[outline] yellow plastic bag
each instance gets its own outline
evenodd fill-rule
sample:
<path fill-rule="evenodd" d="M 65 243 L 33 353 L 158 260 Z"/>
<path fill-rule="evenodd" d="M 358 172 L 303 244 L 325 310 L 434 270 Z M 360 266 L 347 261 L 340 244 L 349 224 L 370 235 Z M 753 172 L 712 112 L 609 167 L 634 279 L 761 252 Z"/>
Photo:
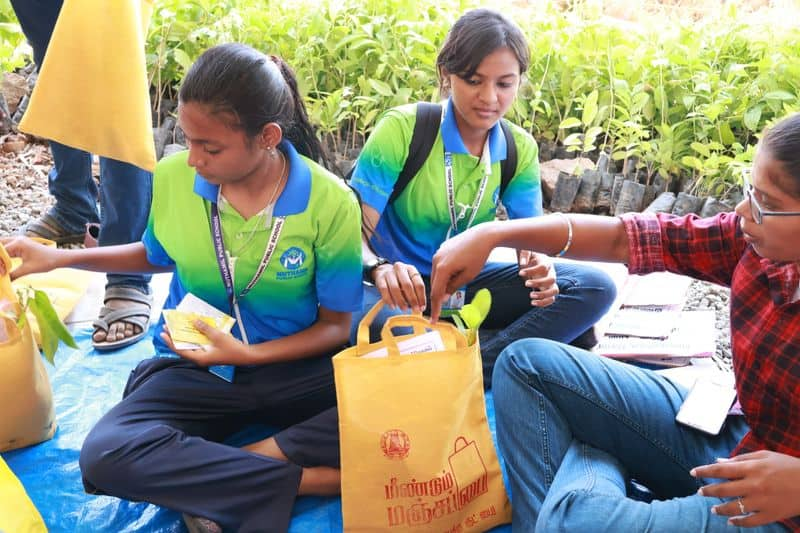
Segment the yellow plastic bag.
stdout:
<path fill-rule="evenodd" d="M 38 511 L 28 497 L 22 485 L 0 456 L 0 532 L 11 533 L 46 533 L 47 529 Z"/>
<path fill-rule="evenodd" d="M 129 163 L 152 172 L 156 164 L 145 57 L 145 38 L 153 6 L 152 0 L 64 0 L 27 110 L 19 126 L 21 130 L 99 155 Z"/>
<path fill-rule="evenodd" d="M 34 340 L 28 320 L 20 330 L 15 321 L 0 316 L 0 382 L 0 397 L 4 399 L 0 404 L 0 452 L 32 445 L 52 437 L 56 428 L 51 389 L 41 356 Z M 15 292 L 10 281 L 11 260 L 4 247 L 0 244 L 0 305 L 19 313 L 20 309 Z"/>
<path fill-rule="evenodd" d="M 30 274 L 17 279 L 11 283 L 14 290 L 26 287 L 44 291 L 47 295 L 59 319 L 63 321 L 72 311 L 86 292 L 91 281 L 93 273 L 77 269 L 65 268 L 60 268 L 44 273 Z M 34 336 L 37 345 L 41 346 L 41 338 L 38 324 L 31 311 L 27 311 L 28 321 Z M 55 247 L 56 243 L 47 239 L 33 238 L 38 242 Z M 18 258 L 12 258 L 11 270 L 15 269 L 21 262 Z"/>
<path fill-rule="evenodd" d="M 364 318 L 359 326 L 357 344 L 333 357 L 340 424 L 343 524 L 346 531 L 425 531 L 448 532 L 484 531 L 511 520 L 511 510 L 486 415 L 479 344 L 468 345 L 465 337 L 452 325 L 444 323 L 432 325 L 420 315 L 391 317 L 383 328 L 381 342 L 369 344 L 369 326 L 382 305 L 380 301 Z M 397 344 L 430 331 L 438 331 L 445 346 L 445 351 L 401 355 Z M 390 330 L 396 327 L 414 327 L 414 334 L 395 337 Z M 389 356 L 375 357 L 374 351 L 385 349 Z"/>

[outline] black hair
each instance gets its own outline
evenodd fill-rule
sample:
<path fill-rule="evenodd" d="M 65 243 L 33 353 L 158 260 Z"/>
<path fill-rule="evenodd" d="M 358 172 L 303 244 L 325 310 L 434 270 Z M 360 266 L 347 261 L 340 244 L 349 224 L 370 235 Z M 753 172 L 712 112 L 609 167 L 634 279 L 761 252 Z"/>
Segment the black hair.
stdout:
<path fill-rule="evenodd" d="M 766 129 L 761 141 L 761 148 L 767 152 L 773 158 L 781 163 L 785 171 L 791 176 L 793 183 L 788 184 L 788 192 L 800 198 L 800 113 L 795 113 L 783 119 Z"/>
<path fill-rule="evenodd" d="M 210 106 L 214 113 L 233 115 L 235 121 L 230 127 L 243 130 L 249 140 L 260 134 L 266 124 L 275 122 L 281 127 L 284 137 L 291 141 L 299 152 L 313 160 L 324 164 L 328 162 L 327 156 L 308 117 L 302 98 L 299 93 L 296 78 L 290 67 L 278 57 L 266 55 L 246 45 L 234 43 L 229 43 L 212 47 L 205 51 L 191 67 L 185 76 L 179 92 L 179 101 L 184 103 L 195 102 Z"/>
<path fill-rule="evenodd" d="M 485 57 L 501 47 L 508 47 L 516 57 L 519 63 L 521 75 L 528 70 L 530 63 L 530 50 L 526 39 L 520 28 L 514 23 L 498 12 L 482 8 L 468 11 L 457 20 L 450 30 L 438 55 L 436 64 L 439 77 L 440 91 L 444 96 L 448 91 L 445 82 L 446 74 L 453 74 L 465 79 L 472 77 Z"/>

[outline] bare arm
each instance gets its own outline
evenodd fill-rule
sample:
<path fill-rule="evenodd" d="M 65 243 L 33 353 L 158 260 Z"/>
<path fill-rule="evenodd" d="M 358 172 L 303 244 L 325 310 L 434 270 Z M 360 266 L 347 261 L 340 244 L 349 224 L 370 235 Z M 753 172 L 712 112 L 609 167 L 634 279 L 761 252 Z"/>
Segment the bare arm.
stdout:
<path fill-rule="evenodd" d="M 159 267 L 148 262 L 144 245 L 140 242 L 122 245 L 82 249 L 61 249 L 48 247 L 26 238 L 7 238 L 2 241 L 8 252 L 13 257 L 20 257 L 24 263 L 10 274 L 15 279 L 30 273 L 46 272 L 56 268 L 68 267 L 101 272 L 130 273 L 143 273 L 166 272 L 172 271 L 172 267 Z"/>
<path fill-rule="evenodd" d="M 341 347 L 347 342 L 350 333 L 351 313 L 334 311 L 320 306 L 317 320 L 309 327 L 295 334 L 258 344 L 246 345 L 229 334 L 222 332 L 199 321 L 195 324 L 196 328 L 207 336 L 212 344 L 206 350 L 175 350 L 168 334 L 162 332 L 162 338 L 170 348 L 182 357 L 193 361 L 202 366 L 220 364 L 243 365 L 259 365 L 298 360 L 323 355 Z"/>
<path fill-rule="evenodd" d="M 625 263 L 629 260 L 627 235 L 621 220 L 617 218 L 587 215 L 566 215 L 569 219 L 556 215 L 543 217 L 489 222 L 474 227 L 444 242 L 434 256 L 431 286 L 431 318 L 436 321 L 442 304 L 451 293 L 473 279 L 480 271 L 492 250 L 501 246 L 532 250 L 550 255 L 558 254 L 567 244 L 569 233 L 568 220 L 572 227 L 572 241 L 565 256 L 571 258 Z"/>

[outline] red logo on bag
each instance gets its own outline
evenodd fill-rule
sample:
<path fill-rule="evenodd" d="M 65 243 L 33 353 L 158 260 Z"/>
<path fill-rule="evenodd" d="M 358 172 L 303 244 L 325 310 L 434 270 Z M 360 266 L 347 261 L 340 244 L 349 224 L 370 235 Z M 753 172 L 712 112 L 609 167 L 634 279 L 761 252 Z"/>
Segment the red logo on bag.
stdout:
<path fill-rule="evenodd" d="M 404 431 L 397 429 L 393 429 L 385 432 L 381 437 L 380 442 L 381 449 L 386 457 L 390 459 L 403 459 L 408 456 L 410 448 L 410 440 L 408 436 Z"/>

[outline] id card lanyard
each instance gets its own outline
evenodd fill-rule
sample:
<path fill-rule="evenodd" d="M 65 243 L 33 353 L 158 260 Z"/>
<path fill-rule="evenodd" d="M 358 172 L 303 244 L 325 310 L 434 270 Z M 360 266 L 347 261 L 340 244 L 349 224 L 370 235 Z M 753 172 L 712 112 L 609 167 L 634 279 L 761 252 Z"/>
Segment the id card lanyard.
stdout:
<path fill-rule="evenodd" d="M 225 247 L 222 231 L 218 205 L 220 197 L 218 192 L 217 203 L 211 203 L 211 227 L 212 239 L 215 250 L 215 255 L 230 305 L 233 311 L 241 333 L 243 342 L 248 345 L 249 343 L 242 319 L 238 303 L 256 284 L 260 279 L 268 266 L 277 246 L 286 217 L 276 217 L 266 246 L 259 265 L 254 275 L 242 291 L 237 296 L 234 286 L 234 278 L 235 258 L 231 257 Z"/>
<path fill-rule="evenodd" d="M 457 214 L 456 210 L 455 189 L 454 184 L 452 154 L 446 151 L 444 154 L 445 178 L 446 190 L 450 220 L 450 227 L 445 238 L 448 239 L 458 233 L 458 221 L 464 219 L 466 215 L 466 209 L 470 208 L 469 204 L 462 204 L 461 212 Z M 483 200 L 489 179 L 492 173 L 488 135 L 480 159 L 480 163 L 483 167 L 483 177 L 481 181 L 475 198 L 471 206 L 471 214 L 467 223 L 465 230 L 469 228 L 473 223 L 477 215 L 479 207 Z"/>

